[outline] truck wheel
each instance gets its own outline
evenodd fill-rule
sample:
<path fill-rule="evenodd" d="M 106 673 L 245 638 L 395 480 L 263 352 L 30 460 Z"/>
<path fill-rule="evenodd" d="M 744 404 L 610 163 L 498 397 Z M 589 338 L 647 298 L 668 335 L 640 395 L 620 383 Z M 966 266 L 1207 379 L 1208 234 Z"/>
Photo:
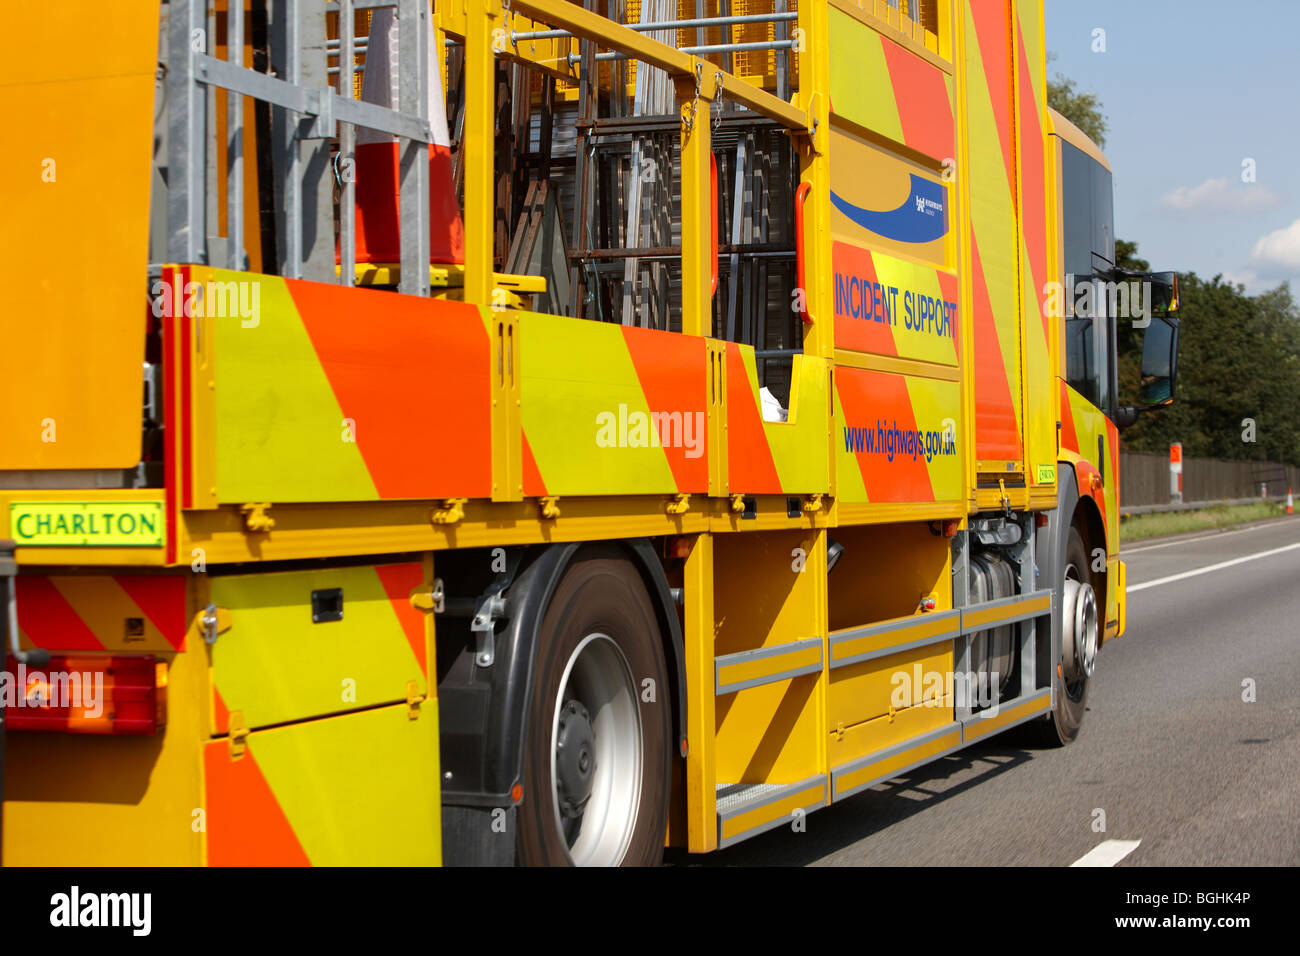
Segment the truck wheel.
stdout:
<path fill-rule="evenodd" d="M 1044 742 L 1052 746 L 1065 746 L 1077 737 L 1085 714 L 1090 680 L 1093 673 L 1099 642 L 1096 596 L 1091 583 L 1092 577 L 1086 548 L 1077 527 L 1072 526 L 1069 532 L 1061 590 L 1062 638 L 1062 655 L 1053 674 L 1055 704 L 1049 719 L 1038 724 Z"/>
<path fill-rule="evenodd" d="M 671 720 L 666 660 L 653 608 L 637 571 L 628 562 L 602 552 L 578 557 L 558 585 L 541 625 L 526 737 L 524 795 L 518 818 L 518 858 L 526 865 L 651 865 L 662 860 L 669 797 Z M 641 691 L 647 678 L 653 680 L 654 701 L 643 703 Z"/>

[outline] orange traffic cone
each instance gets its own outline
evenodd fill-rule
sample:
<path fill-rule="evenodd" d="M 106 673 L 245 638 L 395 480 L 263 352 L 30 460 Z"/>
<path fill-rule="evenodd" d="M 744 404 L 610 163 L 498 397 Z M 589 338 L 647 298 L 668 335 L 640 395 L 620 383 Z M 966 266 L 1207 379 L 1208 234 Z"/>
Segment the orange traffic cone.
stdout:
<path fill-rule="evenodd" d="M 399 144 L 393 136 L 358 126 L 356 138 L 356 262 L 361 263 L 397 263 L 400 259 L 399 204 Z M 435 142 L 429 146 L 430 231 L 430 261 L 437 263 L 464 263 L 464 226 L 453 183 L 448 125 L 432 22 L 428 17 L 429 74 L 428 115 Z M 362 82 L 362 100 L 393 109 L 398 107 L 398 24 L 393 7 L 380 7 L 373 11 Z"/>
<path fill-rule="evenodd" d="M 1294 510 L 1292 489 L 1288 487 L 1288 493 L 1287 497 L 1285 513 L 1289 515 L 1294 514 Z"/>

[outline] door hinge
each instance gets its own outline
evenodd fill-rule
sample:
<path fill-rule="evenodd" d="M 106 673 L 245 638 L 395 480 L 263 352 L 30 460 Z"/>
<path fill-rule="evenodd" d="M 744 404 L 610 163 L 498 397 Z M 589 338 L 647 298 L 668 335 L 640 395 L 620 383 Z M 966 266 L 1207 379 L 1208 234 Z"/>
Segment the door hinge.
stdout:
<path fill-rule="evenodd" d="M 200 612 L 196 616 L 193 626 L 202 635 L 205 642 L 210 645 L 215 643 L 219 635 L 229 630 L 232 624 L 231 612 L 227 609 L 219 607 L 211 602 Z"/>
<path fill-rule="evenodd" d="M 448 498 L 443 500 L 443 507 L 432 510 L 430 517 L 433 524 L 456 524 L 464 518 L 464 506 L 467 502 L 468 498 Z"/>
<path fill-rule="evenodd" d="M 275 519 L 268 514 L 272 504 L 265 502 L 243 504 L 240 509 L 244 519 L 245 530 L 250 533 L 268 533 L 275 525 Z"/>
<path fill-rule="evenodd" d="M 228 733 L 229 753 L 232 760 L 242 759 L 246 751 L 249 731 L 244 721 L 244 716 L 241 711 L 231 711 L 228 716 Z"/>
<path fill-rule="evenodd" d="M 420 714 L 420 704 L 425 701 L 426 696 L 419 692 L 417 681 L 411 680 L 406 683 L 406 693 L 407 715 L 409 720 L 415 720 L 419 718 Z"/>
<path fill-rule="evenodd" d="M 432 585 L 419 585 L 410 593 L 409 600 L 413 607 L 424 612 L 443 613 L 445 606 L 445 592 L 444 583 L 441 578 L 435 578 Z"/>

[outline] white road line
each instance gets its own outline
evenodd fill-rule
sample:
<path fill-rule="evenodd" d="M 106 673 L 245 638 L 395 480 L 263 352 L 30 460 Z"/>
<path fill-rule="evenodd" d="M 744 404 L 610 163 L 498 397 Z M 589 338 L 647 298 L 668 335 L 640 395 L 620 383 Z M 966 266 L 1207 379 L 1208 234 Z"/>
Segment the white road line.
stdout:
<path fill-rule="evenodd" d="M 1169 547 L 1203 540 L 1259 530 L 1285 523 L 1286 518 L 1276 520 L 1261 522 L 1248 527 L 1224 531 L 1213 531 L 1189 537 L 1182 537 L 1173 541 L 1132 548 L 1121 548 L 1121 557 L 1146 551 Z"/>
<path fill-rule="evenodd" d="M 1104 841 L 1095 847 L 1082 857 L 1069 866 L 1073 867 L 1112 867 L 1136 849 L 1140 844 L 1141 840 L 1119 840 L 1112 839 Z"/>
<path fill-rule="evenodd" d="M 1300 542 L 1237 558 L 1173 575 L 1133 585 L 1129 585 L 1126 590 L 1129 594 L 1146 589 L 1201 575 L 1232 566 L 1260 559 L 1300 548 Z"/>

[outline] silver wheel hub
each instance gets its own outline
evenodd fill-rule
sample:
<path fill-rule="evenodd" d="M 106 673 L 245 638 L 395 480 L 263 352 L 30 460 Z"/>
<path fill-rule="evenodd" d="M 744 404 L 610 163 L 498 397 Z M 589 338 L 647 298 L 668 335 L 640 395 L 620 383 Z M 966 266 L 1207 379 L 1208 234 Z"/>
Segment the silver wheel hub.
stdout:
<path fill-rule="evenodd" d="M 559 721 L 556 742 L 556 759 L 557 783 L 561 817 L 567 819 L 580 818 L 591 795 L 595 766 L 593 731 L 586 708 L 577 700 L 570 700 L 564 707 Z"/>
<path fill-rule="evenodd" d="M 629 665 L 620 647 L 607 635 L 595 633 L 584 638 L 570 655 L 557 693 L 551 741 L 554 824 L 571 862 L 577 865 L 618 865 L 626 855 L 636 824 L 642 787 L 643 745 L 639 698 Z"/>
<path fill-rule="evenodd" d="M 1094 671 L 1098 646 L 1098 617 L 1095 593 L 1091 585 L 1070 577 L 1068 571 L 1064 584 L 1064 594 L 1062 620 L 1062 645 L 1065 675 L 1068 680 L 1076 681 L 1082 678 L 1091 678 Z"/>

